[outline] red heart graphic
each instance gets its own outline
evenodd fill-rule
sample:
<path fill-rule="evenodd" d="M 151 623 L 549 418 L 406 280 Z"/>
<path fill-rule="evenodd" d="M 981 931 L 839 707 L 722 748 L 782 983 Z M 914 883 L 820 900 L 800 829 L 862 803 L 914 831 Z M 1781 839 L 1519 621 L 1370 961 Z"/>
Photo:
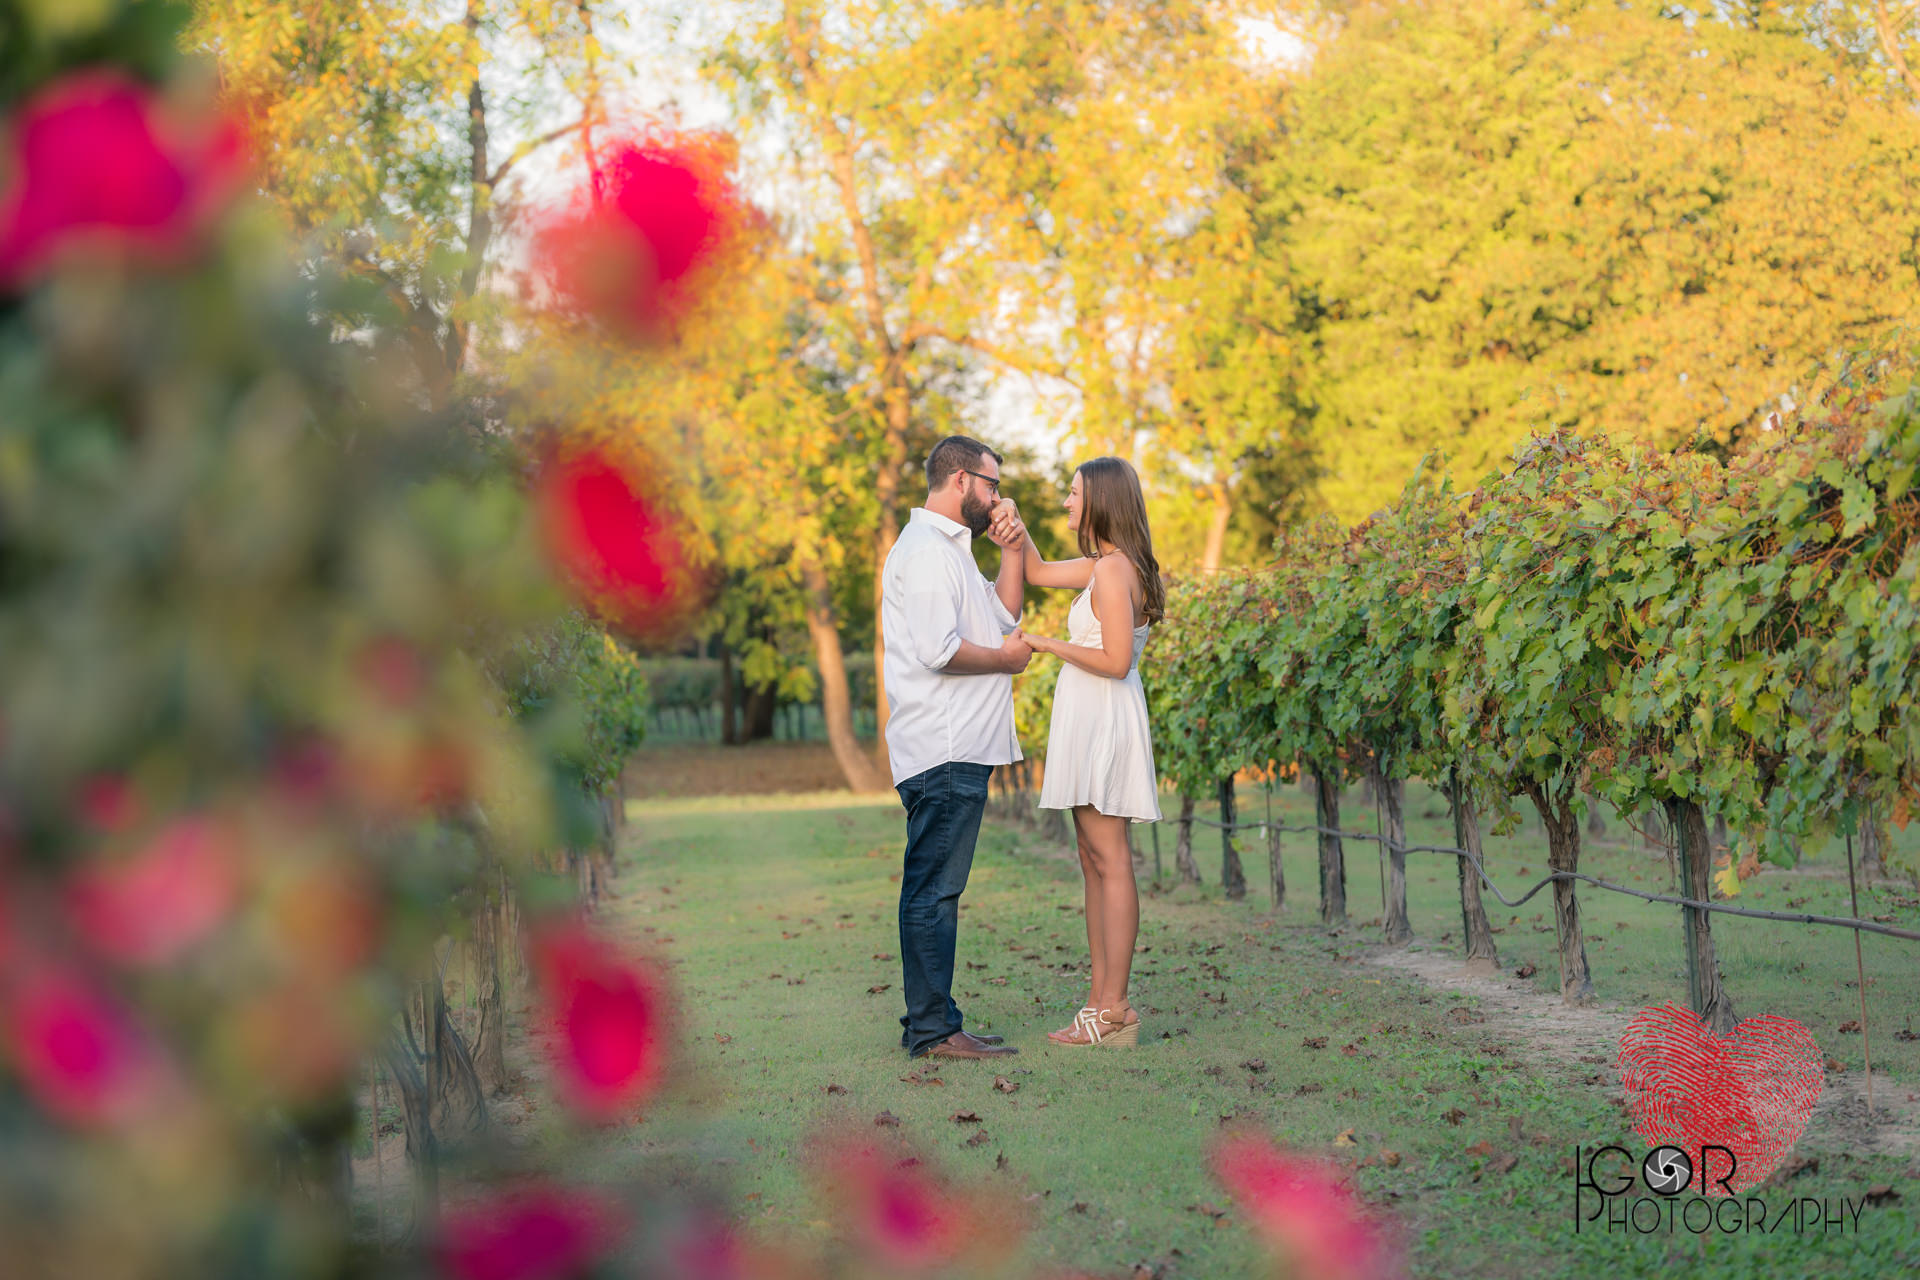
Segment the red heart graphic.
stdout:
<path fill-rule="evenodd" d="M 1623 1031 L 1617 1063 L 1637 1132 L 1652 1144 L 1680 1146 L 1697 1165 L 1702 1144 L 1723 1146 L 1734 1153 L 1736 1167 L 1729 1181 L 1734 1192 L 1742 1192 L 1761 1181 L 1778 1165 L 1804 1131 L 1825 1082 L 1822 1057 L 1806 1027 L 1792 1019 L 1769 1015 L 1745 1019 L 1726 1038 L 1713 1035 L 1691 1010 L 1670 1003 L 1638 1012 Z M 1723 1171 L 1716 1167 L 1709 1175 L 1705 1194 L 1727 1194 L 1717 1181 Z"/>

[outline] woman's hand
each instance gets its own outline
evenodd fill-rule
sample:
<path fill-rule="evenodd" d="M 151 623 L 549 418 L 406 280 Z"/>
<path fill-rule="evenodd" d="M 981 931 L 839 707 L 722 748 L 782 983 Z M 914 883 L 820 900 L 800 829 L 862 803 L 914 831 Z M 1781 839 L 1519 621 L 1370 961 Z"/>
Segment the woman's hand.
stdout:
<path fill-rule="evenodd" d="M 1048 653 L 1053 653 L 1057 651 L 1059 642 L 1050 637 L 1031 634 L 1019 630 L 1016 634 L 1020 635 L 1035 652 Z"/>

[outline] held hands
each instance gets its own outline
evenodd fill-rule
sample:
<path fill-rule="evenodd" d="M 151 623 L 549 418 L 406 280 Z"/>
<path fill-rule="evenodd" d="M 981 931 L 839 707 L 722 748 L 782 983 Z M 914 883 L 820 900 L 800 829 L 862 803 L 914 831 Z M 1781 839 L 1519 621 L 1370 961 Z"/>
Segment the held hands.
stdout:
<path fill-rule="evenodd" d="M 1057 643 L 1052 637 L 1030 634 L 1018 628 L 1010 639 L 1017 639 L 1027 646 L 1030 652 L 1050 653 L 1055 651 Z"/>
<path fill-rule="evenodd" d="M 1026 537 L 1026 531 L 1015 504 L 1011 498 L 1000 498 L 995 505 L 990 518 L 988 538 L 1004 550 L 1015 550 L 1021 547 Z"/>
<path fill-rule="evenodd" d="M 1024 672 L 1035 650 L 1024 633 L 1017 630 L 1005 637 L 999 651 L 1008 673 L 1017 674 Z"/>

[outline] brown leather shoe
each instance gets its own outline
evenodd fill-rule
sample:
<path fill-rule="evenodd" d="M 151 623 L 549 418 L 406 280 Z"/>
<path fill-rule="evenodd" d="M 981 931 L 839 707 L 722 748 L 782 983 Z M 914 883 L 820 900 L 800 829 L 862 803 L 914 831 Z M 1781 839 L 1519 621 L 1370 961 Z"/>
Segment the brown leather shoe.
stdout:
<path fill-rule="evenodd" d="M 988 1045 L 1001 1045 L 1005 1038 L 997 1034 L 985 1034 L 974 1037 Z M 903 1048 L 907 1046 L 907 1033 L 903 1030 L 900 1042 Z"/>
<path fill-rule="evenodd" d="M 930 1046 L 918 1056 L 964 1059 L 995 1058 L 1018 1054 L 1017 1048 L 1000 1044 L 991 1044 L 981 1038 L 962 1030 Z"/>

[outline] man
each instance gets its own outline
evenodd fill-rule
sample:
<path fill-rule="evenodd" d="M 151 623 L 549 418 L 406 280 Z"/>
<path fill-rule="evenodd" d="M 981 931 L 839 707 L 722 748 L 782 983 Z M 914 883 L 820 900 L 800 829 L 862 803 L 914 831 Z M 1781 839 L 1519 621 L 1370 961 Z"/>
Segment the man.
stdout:
<path fill-rule="evenodd" d="M 959 899 L 966 885 L 993 766 L 1021 760 L 1014 724 L 1010 677 L 1025 669 L 1033 650 L 1016 634 L 1023 593 L 1022 529 L 1009 510 L 995 523 L 1000 455 L 974 439 L 952 435 L 936 445 L 926 461 L 928 492 L 924 507 L 915 509 L 884 564 L 882 610 L 884 680 L 890 715 L 887 735 L 892 775 L 907 815 L 907 840 L 898 912 L 905 1004 L 902 1042 L 913 1057 L 986 1058 L 1014 1054 L 999 1038 L 968 1033 L 952 996 Z M 990 530 L 1002 553 L 996 581 L 989 585 L 972 558 L 972 539 Z"/>

